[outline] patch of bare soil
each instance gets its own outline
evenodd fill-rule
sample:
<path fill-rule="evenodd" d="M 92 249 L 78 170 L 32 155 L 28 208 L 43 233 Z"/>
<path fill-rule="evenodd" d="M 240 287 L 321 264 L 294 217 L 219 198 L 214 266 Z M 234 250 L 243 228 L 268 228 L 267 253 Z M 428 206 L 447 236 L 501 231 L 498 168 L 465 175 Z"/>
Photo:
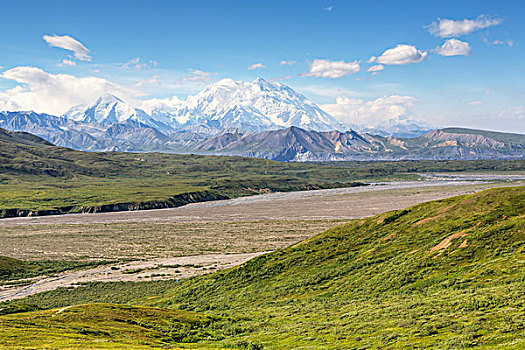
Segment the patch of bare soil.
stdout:
<path fill-rule="evenodd" d="M 464 237 L 469 235 L 463 232 L 458 232 L 449 236 L 444 239 L 438 244 L 435 246 L 431 248 L 429 252 L 433 252 L 439 250 L 444 250 L 448 248 L 452 243 L 452 241 L 458 238 Z"/>
<path fill-rule="evenodd" d="M 38 293 L 53 290 L 60 287 L 73 287 L 81 283 L 97 281 L 107 282 L 124 281 L 146 281 L 168 279 L 181 279 L 204 274 L 238 265 L 265 252 L 236 254 L 215 254 L 179 257 L 166 259 L 156 259 L 148 261 L 137 261 L 116 265 L 107 265 L 85 270 L 66 272 L 52 276 L 46 276 L 35 279 L 29 286 L 10 286 L 0 288 L 0 302 L 21 298 Z"/>

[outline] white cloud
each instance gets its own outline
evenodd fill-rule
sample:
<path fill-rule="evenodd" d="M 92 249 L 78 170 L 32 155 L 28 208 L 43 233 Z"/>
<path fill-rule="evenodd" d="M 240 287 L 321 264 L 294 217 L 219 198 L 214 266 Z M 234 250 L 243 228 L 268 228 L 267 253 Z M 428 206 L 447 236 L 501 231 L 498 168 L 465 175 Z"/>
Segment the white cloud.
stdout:
<path fill-rule="evenodd" d="M 505 40 L 495 40 L 491 41 L 486 38 L 483 38 L 484 42 L 489 45 L 508 45 L 509 47 L 513 47 L 515 43 L 514 40 L 507 39 Z"/>
<path fill-rule="evenodd" d="M 150 85 L 155 84 L 160 85 L 161 83 L 159 79 L 161 77 L 158 75 L 156 75 L 149 78 L 143 79 L 138 81 L 137 83 L 133 84 L 134 87 L 139 88 L 140 88 L 146 85 Z"/>
<path fill-rule="evenodd" d="M 328 6 L 321 9 L 325 10 L 323 11 L 327 11 L 329 12 L 333 10 L 334 6 Z"/>
<path fill-rule="evenodd" d="M 207 83 L 211 81 L 211 77 L 212 73 L 211 72 L 207 72 L 200 70 L 194 69 L 190 69 L 191 75 L 183 77 L 178 81 L 183 82 L 198 82 Z"/>
<path fill-rule="evenodd" d="M 368 61 L 369 63 L 376 62 L 381 64 L 392 65 L 404 65 L 414 63 L 418 63 L 424 60 L 427 55 L 427 52 L 419 50 L 415 47 L 411 45 L 402 44 L 398 44 L 395 48 L 392 48 L 385 51 L 378 57 L 372 56 Z"/>
<path fill-rule="evenodd" d="M 20 66 L 3 72 L 0 77 L 22 84 L 10 90 L 0 92 L 0 110 L 33 110 L 37 112 L 58 115 L 62 114 L 73 105 L 91 103 L 104 93 L 111 93 L 128 100 L 144 95 L 135 89 L 116 84 L 105 79 L 96 77 L 84 77 L 80 78 L 66 74 L 51 74 L 35 67 Z"/>
<path fill-rule="evenodd" d="M 503 22 L 499 19 L 493 19 L 487 16 L 482 15 L 473 20 L 465 19 L 461 20 L 439 19 L 428 26 L 429 32 L 434 35 L 442 38 L 449 37 L 454 37 L 469 34 L 475 31 L 497 25 Z"/>
<path fill-rule="evenodd" d="M 342 97 L 338 97 L 335 104 L 326 104 L 319 106 L 324 110 L 342 122 L 348 124 L 356 124 L 371 127 L 384 126 L 390 124 L 406 124 L 415 122 L 411 115 L 414 112 L 418 102 L 416 98 L 409 96 L 392 95 L 383 97 L 370 101 L 366 101 L 356 98 Z"/>
<path fill-rule="evenodd" d="M 469 105 L 474 106 L 478 106 L 483 104 L 483 102 L 481 101 L 475 100 L 477 101 L 473 101 L 469 102 Z"/>
<path fill-rule="evenodd" d="M 437 47 L 435 50 L 439 55 L 446 56 L 471 55 L 471 48 L 468 42 L 465 42 L 452 38 L 445 41 L 445 42 L 441 47 Z"/>
<path fill-rule="evenodd" d="M 76 62 L 72 60 L 64 59 L 63 59 L 61 63 L 58 64 L 58 66 L 76 66 Z"/>
<path fill-rule="evenodd" d="M 260 69 L 266 68 L 266 66 L 261 63 L 257 63 L 250 65 L 248 68 L 249 70 Z"/>
<path fill-rule="evenodd" d="M 158 62 L 151 60 L 150 60 L 146 62 L 142 62 L 141 58 L 137 57 L 132 59 L 125 63 L 121 65 L 122 67 L 127 69 L 129 68 L 133 68 L 139 70 L 155 68 L 158 66 Z"/>
<path fill-rule="evenodd" d="M 525 107 L 523 106 L 516 106 L 514 107 L 509 107 L 504 109 L 498 113 L 498 117 L 503 119 L 518 120 L 518 121 L 525 120 Z"/>
<path fill-rule="evenodd" d="M 280 65 L 293 65 L 297 62 L 293 60 L 282 60 L 280 63 Z"/>
<path fill-rule="evenodd" d="M 384 70 L 384 66 L 380 64 L 378 65 L 376 65 L 369 67 L 367 71 L 370 72 L 376 73 L 381 71 Z"/>
<path fill-rule="evenodd" d="M 360 65 L 358 61 L 353 61 L 349 62 L 343 61 L 332 61 L 324 59 L 316 59 L 311 63 L 309 72 L 302 73 L 301 76 L 307 76 L 327 78 L 336 79 L 341 77 L 359 72 L 361 69 Z"/>
<path fill-rule="evenodd" d="M 91 57 L 89 55 L 90 50 L 86 48 L 83 44 L 78 41 L 70 36 L 66 35 L 65 36 L 49 35 L 44 35 L 43 38 L 48 44 L 49 46 L 54 47 L 60 48 L 71 51 L 74 53 L 75 58 L 84 61 L 91 61 Z"/>

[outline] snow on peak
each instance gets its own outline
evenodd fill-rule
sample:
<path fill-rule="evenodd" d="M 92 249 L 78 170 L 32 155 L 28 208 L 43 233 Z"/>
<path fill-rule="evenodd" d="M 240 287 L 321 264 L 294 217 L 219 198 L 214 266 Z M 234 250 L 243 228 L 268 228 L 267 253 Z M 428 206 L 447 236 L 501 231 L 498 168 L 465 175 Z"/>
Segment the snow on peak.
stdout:
<path fill-rule="evenodd" d="M 106 104 L 113 103 L 117 102 L 124 103 L 121 99 L 112 94 L 108 93 L 104 93 L 104 94 L 100 96 L 97 100 L 95 104 L 99 105 L 100 104 Z"/>
<path fill-rule="evenodd" d="M 233 80 L 234 79 L 229 78 L 225 78 L 225 79 L 220 80 L 215 83 L 214 85 L 232 86 L 234 86 L 238 83 Z"/>
<path fill-rule="evenodd" d="M 179 123 L 196 125 L 201 124 L 210 125 L 210 121 L 214 121 L 213 125 L 219 128 L 228 129 L 235 128 L 250 131 L 258 131 L 271 128 L 284 128 L 292 126 L 298 126 L 306 129 L 327 130 L 341 129 L 341 124 L 313 103 L 287 86 L 280 83 L 270 82 L 262 78 L 258 78 L 251 82 L 234 81 L 230 79 L 224 79 L 208 86 L 197 95 L 188 97 L 178 108 L 178 112 L 176 118 Z"/>
<path fill-rule="evenodd" d="M 64 118 L 75 121 L 85 123 L 96 123 L 106 125 L 110 125 L 116 123 L 121 123 L 129 120 L 139 122 L 151 126 L 162 127 L 163 125 L 151 118 L 147 113 L 140 109 L 134 108 L 124 102 L 119 98 L 111 94 L 106 93 L 99 97 L 96 102 L 91 105 L 79 105 L 72 108 L 63 115 Z"/>
<path fill-rule="evenodd" d="M 182 101 L 175 97 L 164 99 L 153 99 L 142 101 L 137 108 L 133 108 L 114 95 L 104 94 L 93 104 L 89 106 L 83 105 L 75 106 L 65 113 L 64 117 L 71 120 L 87 123 L 98 123 L 108 125 L 129 120 L 137 121 L 147 125 L 172 129 L 191 128 L 211 130 L 216 133 L 226 130 L 255 131 L 284 128 L 295 126 L 310 130 L 326 131 L 333 130 L 345 130 L 344 126 L 314 103 L 284 84 L 258 78 L 250 82 L 236 81 L 229 79 L 223 79 L 207 86 L 201 92 Z"/>

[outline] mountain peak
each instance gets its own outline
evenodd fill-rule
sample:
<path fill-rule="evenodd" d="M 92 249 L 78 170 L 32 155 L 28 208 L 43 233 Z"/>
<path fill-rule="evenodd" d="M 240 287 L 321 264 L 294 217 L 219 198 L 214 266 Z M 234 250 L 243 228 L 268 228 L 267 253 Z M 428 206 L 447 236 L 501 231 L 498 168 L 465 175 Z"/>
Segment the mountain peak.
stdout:
<path fill-rule="evenodd" d="M 128 121 L 136 121 L 151 126 L 160 127 L 162 128 L 166 126 L 150 117 L 147 113 L 140 109 L 134 108 L 127 104 L 119 98 L 112 94 L 108 93 L 105 93 L 99 97 L 96 102 L 89 106 L 83 105 L 79 105 L 72 108 L 62 116 L 68 119 L 84 123 L 97 123 L 105 125 L 110 125 L 116 123 L 120 123 Z"/>
<path fill-rule="evenodd" d="M 296 126 L 311 130 L 326 130 L 341 129 L 342 125 L 315 104 L 285 85 L 278 83 L 272 83 L 260 77 L 251 82 L 235 81 L 231 79 L 223 79 L 207 87 L 197 95 L 188 97 L 178 108 L 177 120 L 186 125 L 205 125 L 216 131 L 236 129 L 255 132 L 264 130 Z"/>
<path fill-rule="evenodd" d="M 238 83 L 237 82 L 230 78 L 226 78 L 222 79 L 211 85 L 222 86 L 234 86 Z"/>
<path fill-rule="evenodd" d="M 256 79 L 252 81 L 252 84 L 270 84 L 270 82 L 269 82 L 263 78 L 261 77 L 260 77 L 256 78 Z"/>
<path fill-rule="evenodd" d="M 262 90 L 281 89 L 282 85 L 282 84 L 265 80 L 264 78 L 259 77 L 253 81 L 252 82 L 251 84 L 257 86 Z"/>
<path fill-rule="evenodd" d="M 106 92 L 99 97 L 95 103 L 95 105 L 97 105 L 103 103 L 108 103 L 117 102 L 124 103 L 121 99 L 110 93 L 108 93 Z"/>

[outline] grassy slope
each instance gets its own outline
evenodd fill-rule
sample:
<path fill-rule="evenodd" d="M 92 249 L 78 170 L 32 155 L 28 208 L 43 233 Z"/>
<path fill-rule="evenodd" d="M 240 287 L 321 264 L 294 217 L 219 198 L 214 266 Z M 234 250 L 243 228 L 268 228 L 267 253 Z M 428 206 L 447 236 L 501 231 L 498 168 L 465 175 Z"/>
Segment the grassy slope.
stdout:
<path fill-rule="evenodd" d="M 144 284 L 96 284 L 70 291 L 60 290 L 21 301 L 38 303 L 45 300 L 44 306 L 62 305 L 83 299 L 103 301 L 140 303 L 170 309 L 179 309 L 232 318 L 238 331 L 225 336 L 227 342 L 260 342 L 270 349 L 292 348 L 301 349 L 381 348 L 390 349 L 423 348 L 442 349 L 483 348 L 521 349 L 525 344 L 525 200 L 525 187 L 488 190 L 477 194 L 430 202 L 364 219 L 351 221 L 293 246 L 252 260 L 236 268 L 176 283 L 163 282 L 162 288 L 151 288 Z M 213 339 L 201 341 L 225 345 L 215 334 Z M 135 301 L 126 291 L 143 291 L 135 294 Z"/>
<path fill-rule="evenodd" d="M 216 347 L 206 347 L 194 343 L 212 337 L 207 330 L 212 324 L 215 329 L 220 329 L 227 333 L 228 321 L 217 317 L 211 317 L 190 312 L 167 310 L 152 308 L 105 304 L 91 304 L 62 309 L 29 312 L 0 317 L 0 349 L 134 349 L 180 349 L 175 343 L 184 343 L 184 348 L 199 349 L 211 349 Z"/>
<path fill-rule="evenodd" d="M 426 348 L 459 348 L 471 346 L 517 348 L 525 344 L 525 187 L 485 191 L 481 193 L 422 204 L 401 211 L 391 212 L 337 227 L 291 247 L 250 261 L 239 268 L 185 281 L 177 288 L 149 303 L 158 306 L 232 315 L 245 315 L 256 330 L 251 337 L 267 343 L 294 348 L 405 348 L 411 346 Z"/>

